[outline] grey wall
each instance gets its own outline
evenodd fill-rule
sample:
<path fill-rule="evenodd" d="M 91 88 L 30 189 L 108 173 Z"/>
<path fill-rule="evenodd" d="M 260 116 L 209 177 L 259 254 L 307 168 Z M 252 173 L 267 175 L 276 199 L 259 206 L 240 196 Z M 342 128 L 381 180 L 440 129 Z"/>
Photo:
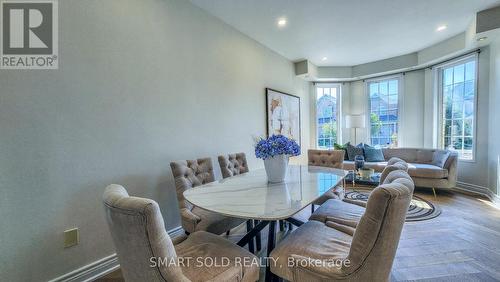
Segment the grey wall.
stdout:
<path fill-rule="evenodd" d="M 151 0 L 76 1 L 59 1 L 59 39 L 60 61 L 58 70 L 0 71 L 0 215 L 0 276 L 2 281 L 44 281 L 59 276 L 113 253 L 114 249 L 104 220 L 101 198 L 104 187 L 111 183 L 123 184 L 134 195 L 152 198 L 159 202 L 168 230 L 180 225 L 169 162 L 173 160 L 212 156 L 223 153 L 242 151 L 247 153 L 251 169 L 263 165 L 252 155 L 253 135 L 265 135 L 265 86 L 302 96 L 302 136 L 303 152 L 309 145 L 309 115 L 308 84 L 295 78 L 292 63 L 197 8 L 187 1 Z M 63 249 L 63 230 L 73 227 L 80 228 L 80 245 Z"/>
<path fill-rule="evenodd" d="M 499 39 L 490 45 L 490 79 L 489 102 L 489 117 L 488 146 L 489 156 L 488 160 L 489 176 L 489 186 L 496 195 L 500 196 L 500 141 L 500 131 L 497 123 L 500 121 L 500 46 L 500 39 Z"/>

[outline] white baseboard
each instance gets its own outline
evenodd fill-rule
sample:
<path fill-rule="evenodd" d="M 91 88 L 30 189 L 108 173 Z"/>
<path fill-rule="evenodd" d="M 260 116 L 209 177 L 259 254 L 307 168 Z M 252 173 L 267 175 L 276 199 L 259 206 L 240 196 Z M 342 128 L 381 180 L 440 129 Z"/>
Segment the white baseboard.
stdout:
<path fill-rule="evenodd" d="M 84 282 L 93 281 L 105 275 L 114 271 L 120 267 L 116 253 L 101 259 L 65 274 L 54 279 L 48 282 Z M 175 228 L 168 231 L 168 234 L 173 238 L 182 234 L 184 231 L 181 226 Z"/>
<path fill-rule="evenodd" d="M 500 197 L 492 192 L 489 188 L 486 187 L 473 184 L 457 181 L 457 186 L 453 189 L 456 190 L 471 193 L 477 194 L 483 196 L 487 198 L 493 203 L 496 205 L 500 206 Z"/>

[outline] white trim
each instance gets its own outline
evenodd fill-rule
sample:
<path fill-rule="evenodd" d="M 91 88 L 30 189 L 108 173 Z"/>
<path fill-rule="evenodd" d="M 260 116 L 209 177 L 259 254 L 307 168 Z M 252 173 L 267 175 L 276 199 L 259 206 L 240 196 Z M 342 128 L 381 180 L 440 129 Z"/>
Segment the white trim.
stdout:
<path fill-rule="evenodd" d="M 488 197 L 490 190 L 486 187 L 478 185 L 468 183 L 459 181 L 457 181 L 457 185 L 456 185 L 455 189 L 475 193 L 484 196 Z"/>
<path fill-rule="evenodd" d="M 500 207 L 500 197 L 486 187 L 478 185 L 463 182 L 457 181 L 457 183 L 456 187 L 451 190 L 454 190 L 460 192 L 466 192 L 475 194 L 483 196 L 489 199 L 495 205 Z"/>
<path fill-rule="evenodd" d="M 116 253 L 113 254 L 93 262 L 89 264 L 58 277 L 51 280 L 48 282 L 82 282 L 93 281 L 105 275 L 114 271 L 120 267 Z M 175 237 L 183 233 L 183 230 L 181 226 L 168 230 L 168 234 L 172 237 Z"/>

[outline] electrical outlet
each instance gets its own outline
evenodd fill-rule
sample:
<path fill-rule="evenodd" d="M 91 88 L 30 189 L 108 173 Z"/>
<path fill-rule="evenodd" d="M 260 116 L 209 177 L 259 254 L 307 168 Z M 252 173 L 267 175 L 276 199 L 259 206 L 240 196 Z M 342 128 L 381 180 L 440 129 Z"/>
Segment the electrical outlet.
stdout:
<path fill-rule="evenodd" d="M 64 248 L 68 248 L 77 245 L 79 242 L 79 235 L 78 228 L 72 228 L 74 229 L 65 230 L 64 233 Z"/>

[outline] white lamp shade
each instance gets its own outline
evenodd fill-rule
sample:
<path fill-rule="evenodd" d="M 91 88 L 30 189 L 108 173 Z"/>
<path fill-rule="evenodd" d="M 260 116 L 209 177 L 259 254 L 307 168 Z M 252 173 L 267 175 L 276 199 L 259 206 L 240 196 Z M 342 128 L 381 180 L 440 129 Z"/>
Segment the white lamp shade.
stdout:
<path fill-rule="evenodd" d="M 365 126 L 365 115 L 346 115 L 346 128 L 364 128 Z"/>

